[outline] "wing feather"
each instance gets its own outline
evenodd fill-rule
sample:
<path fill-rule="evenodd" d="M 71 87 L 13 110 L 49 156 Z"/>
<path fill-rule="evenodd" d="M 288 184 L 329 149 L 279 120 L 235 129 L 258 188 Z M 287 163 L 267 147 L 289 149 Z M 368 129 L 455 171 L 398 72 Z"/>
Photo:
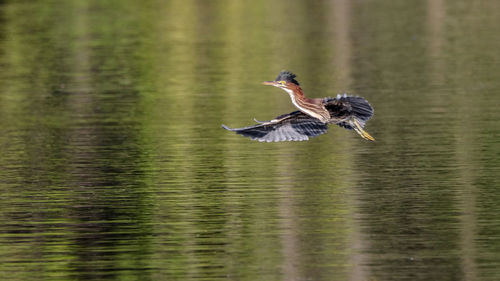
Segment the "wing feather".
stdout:
<path fill-rule="evenodd" d="M 326 98 L 324 101 L 325 107 L 329 110 L 330 114 L 334 120 L 338 120 L 336 124 L 347 129 L 354 129 L 352 125 L 348 120 L 355 119 L 362 128 L 363 128 L 368 120 L 373 116 L 374 112 L 373 107 L 369 104 L 367 100 L 361 97 L 355 96 L 349 96 L 345 94 L 343 95 L 338 95 L 334 98 Z"/>
<path fill-rule="evenodd" d="M 312 137 L 320 135 L 326 132 L 328 128 L 328 125 L 315 118 L 307 115 L 299 111 L 294 111 L 292 113 L 281 115 L 270 121 L 265 122 L 252 126 L 240 128 L 230 128 L 225 125 L 221 125 L 224 129 L 236 132 L 236 133 L 246 137 L 263 142 L 297 141 L 305 141 Z"/>

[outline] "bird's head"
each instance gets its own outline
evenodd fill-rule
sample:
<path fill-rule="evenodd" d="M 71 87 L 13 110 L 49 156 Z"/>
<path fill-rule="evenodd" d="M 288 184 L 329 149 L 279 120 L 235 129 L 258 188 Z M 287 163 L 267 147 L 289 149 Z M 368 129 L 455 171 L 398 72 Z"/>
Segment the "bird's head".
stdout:
<path fill-rule="evenodd" d="M 296 75 L 288 71 L 282 70 L 274 81 L 266 81 L 261 84 L 274 86 L 282 89 L 288 92 L 289 90 L 293 91 L 298 88 L 300 88 L 299 83 L 296 79 L 295 80 Z"/>

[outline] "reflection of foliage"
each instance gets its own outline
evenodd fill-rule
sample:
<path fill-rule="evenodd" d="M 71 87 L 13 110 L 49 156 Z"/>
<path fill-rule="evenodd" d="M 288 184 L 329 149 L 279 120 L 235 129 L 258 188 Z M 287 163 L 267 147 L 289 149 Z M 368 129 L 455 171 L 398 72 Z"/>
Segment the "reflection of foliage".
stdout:
<path fill-rule="evenodd" d="M 498 165 L 498 90 L 497 68 L 500 26 L 495 24 L 500 12 L 495 0 L 472 4 L 448 1 L 407 2 L 381 1 L 279 1 L 271 7 L 267 2 L 223 1 L 25 1 L 0 4 L 0 149 L 0 187 L 5 205 L 0 211 L 0 272 L 21 263 L 26 270 L 19 274 L 19 280 L 36 278 L 40 271 L 52 280 L 70 276 L 132 279 L 140 274 L 155 279 L 196 279 L 200 277 L 234 276 L 238 279 L 283 279 L 290 277 L 320 280 L 343 279 L 364 270 L 382 280 L 419 275 L 424 279 L 455 279 L 465 271 L 472 280 L 487 274 L 498 275 L 475 263 L 498 264 L 498 227 L 493 222 L 499 210 L 496 173 Z M 283 68 L 295 71 L 309 97 L 332 96 L 351 89 L 370 100 L 377 114 L 368 127 L 378 141 L 371 145 L 342 130 L 333 127 L 325 137 L 305 143 L 263 144 L 241 139 L 218 128 L 222 121 L 234 126 L 244 125 L 254 117 L 265 120 L 293 109 L 286 94 L 259 85 L 260 81 L 271 79 Z"/>

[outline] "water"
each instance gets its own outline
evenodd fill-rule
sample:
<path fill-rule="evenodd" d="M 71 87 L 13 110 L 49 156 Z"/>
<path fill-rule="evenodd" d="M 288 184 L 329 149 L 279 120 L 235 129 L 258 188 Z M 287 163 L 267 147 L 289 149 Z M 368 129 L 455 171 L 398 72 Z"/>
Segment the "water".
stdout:
<path fill-rule="evenodd" d="M 485 280 L 500 280 L 500 192 L 499 93 L 500 5 L 494 1 L 313 1 L 156 1 L 4 1 L 0 2 L 0 274 L 3 280 Z M 333 96 L 345 91 L 366 97 L 375 108 L 375 115 L 366 128 L 378 141 L 366 142 L 354 133 L 331 126 L 328 133 L 304 143 L 257 143 L 219 128 L 222 123 L 237 127 L 253 124 L 252 118 L 265 120 L 294 110 L 287 94 L 259 82 L 273 79 L 282 68 L 294 71 L 309 97 Z"/>

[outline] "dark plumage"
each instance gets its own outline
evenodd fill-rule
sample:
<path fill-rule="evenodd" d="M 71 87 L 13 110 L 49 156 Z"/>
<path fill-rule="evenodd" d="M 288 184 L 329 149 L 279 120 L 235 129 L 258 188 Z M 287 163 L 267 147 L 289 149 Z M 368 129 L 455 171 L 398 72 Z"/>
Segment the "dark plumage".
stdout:
<path fill-rule="evenodd" d="M 328 125 L 299 111 L 294 111 L 294 112 L 276 117 L 276 118 L 270 121 L 262 122 L 258 125 L 241 128 L 230 128 L 224 125 L 222 125 L 224 129 L 236 132 L 238 134 L 263 142 L 297 141 L 302 141 L 307 140 L 311 137 L 317 136 L 325 133 L 328 129 Z"/>
<path fill-rule="evenodd" d="M 293 83 L 296 85 L 300 85 L 298 81 L 295 79 L 296 75 L 288 71 L 282 70 L 284 71 L 281 71 L 275 80 L 276 81 L 284 81 Z"/>

